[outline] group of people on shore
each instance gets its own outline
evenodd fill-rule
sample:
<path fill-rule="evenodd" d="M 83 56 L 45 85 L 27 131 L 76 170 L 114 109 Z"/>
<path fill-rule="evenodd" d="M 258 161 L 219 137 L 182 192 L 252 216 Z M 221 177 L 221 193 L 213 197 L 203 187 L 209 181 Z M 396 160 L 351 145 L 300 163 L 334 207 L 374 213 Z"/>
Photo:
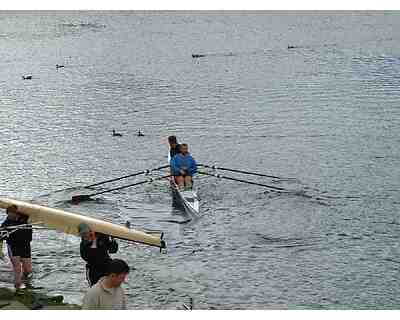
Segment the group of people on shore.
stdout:
<path fill-rule="evenodd" d="M 126 302 L 124 292 L 121 285 L 126 279 L 131 269 L 126 262 L 120 259 L 111 259 L 110 254 L 118 252 L 118 243 L 113 239 L 106 235 L 92 231 L 87 224 L 82 223 L 78 227 L 79 235 L 81 236 L 80 253 L 82 258 L 86 263 L 86 275 L 88 283 L 90 287 L 83 299 L 82 309 L 126 309 Z M 6 241 L 8 254 L 12 267 L 14 275 L 14 286 L 16 290 L 16 294 L 23 294 L 23 288 L 31 285 L 30 281 L 32 277 L 31 244 L 32 238 L 32 225 L 27 222 L 29 217 L 19 212 L 17 206 L 12 205 L 6 209 L 7 217 L 1 225 L 0 248 L 0 258 L 3 253 L 3 241 Z"/>
<path fill-rule="evenodd" d="M 82 309 L 126 309 L 126 302 L 124 292 L 121 285 L 127 279 L 130 269 L 126 262 L 120 259 L 112 259 L 110 255 L 118 252 L 118 244 L 116 240 L 107 235 L 95 232 L 86 224 L 82 223 L 78 226 L 78 231 L 81 238 L 80 249 L 80 256 L 86 263 L 86 278 L 90 287 L 83 298 Z M 12 265 L 14 276 L 14 284 L 17 294 L 22 292 L 23 285 L 29 286 L 32 278 L 31 244 L 32 238 L 32 225 L 28 223 L 28 216 L 21 213 L 16 205 L 12 205 L 6 209 L 7 216 L 0 228 L 0 259 L 3 252 L 3 241 L 6 240 L 8 255 Z M 192 188 L 192 177 L 197 171 L 197 163 L 190 154 L 187 144 L 178 144 L 176 136 L 170 136 L 168 140 L 170 145 L 170 161 L 171 173 L 174 177 L 177 185 L 182 188 Z"/>

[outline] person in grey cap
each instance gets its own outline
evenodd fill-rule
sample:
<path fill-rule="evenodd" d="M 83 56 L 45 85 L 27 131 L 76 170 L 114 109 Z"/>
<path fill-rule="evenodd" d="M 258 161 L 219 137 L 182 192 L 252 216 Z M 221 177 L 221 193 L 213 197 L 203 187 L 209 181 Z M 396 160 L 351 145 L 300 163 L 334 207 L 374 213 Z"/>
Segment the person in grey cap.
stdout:
<path fill-rule="evenodd" d="M 78 227 L 79 235 L 81 236 L 80 253 L 82 259 L 86 261 L 86 277 L 90 287 L 91 287 L 102 277 L 107 274 L 107 266 L 111 259 L 109 253 L 116 253 L 118 250 L 118 243 L 107 235 L 92 231 L 88 225 L 82 222 Z"/>

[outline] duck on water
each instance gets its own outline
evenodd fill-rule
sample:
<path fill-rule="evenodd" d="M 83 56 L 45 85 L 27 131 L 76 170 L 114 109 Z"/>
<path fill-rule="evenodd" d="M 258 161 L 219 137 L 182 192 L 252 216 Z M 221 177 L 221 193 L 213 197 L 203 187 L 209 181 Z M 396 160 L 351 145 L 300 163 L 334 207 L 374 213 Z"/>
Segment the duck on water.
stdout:
<path fill-rule="evenodd" d="M 122 134 L 120 133 L 118 133 L 114 130 L 116 129 L 113 129 L 112 136 L 122 137 Z"/>

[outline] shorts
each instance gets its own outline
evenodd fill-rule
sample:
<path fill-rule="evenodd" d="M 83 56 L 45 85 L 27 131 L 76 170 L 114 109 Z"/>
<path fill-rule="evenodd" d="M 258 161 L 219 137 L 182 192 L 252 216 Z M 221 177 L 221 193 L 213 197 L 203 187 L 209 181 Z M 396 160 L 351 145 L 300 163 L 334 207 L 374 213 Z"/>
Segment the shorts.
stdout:
<path fill-rule="evenodd" d="M 9 252 L 13 257 L 30 258 L 31 258 L 31 247 L 29 241 L 28 243 L 20 245 L 12 245 L 8 244 L 8 248 Z"/>
<path fill-rule="evenodd" d="M 174 172 L 173 175 L 174 177 L 181 176 L 185 177 L 188 176 L 192 176 L 186 169 L 184 173 L 184 174 L 179 173 L 181 172 Z"/>

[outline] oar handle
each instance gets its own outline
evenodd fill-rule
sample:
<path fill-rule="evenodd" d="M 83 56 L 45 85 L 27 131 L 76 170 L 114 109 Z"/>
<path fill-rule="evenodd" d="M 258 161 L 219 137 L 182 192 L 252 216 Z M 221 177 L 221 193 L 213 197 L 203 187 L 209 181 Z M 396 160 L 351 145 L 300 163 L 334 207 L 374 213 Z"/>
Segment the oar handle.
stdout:
<path fill-rule="evenodd" d="M 235 181 L 249 184 L 254 185 L 260 186 L 276 190 L 285 192 L 289 192 L 286 189 L 274 186 L 268 185 L 250 181 L 230 177 L 218 174 L 214 174 L 203 172 L 197 172 L 200 174 L 212 176 L 219 178 Z"/>
<path fill-rule="evenodd" d="M 88 188 L 101 185 L 104 184 L 121 180 L 127 178 L 137 176 L 143 174 L 149 174 L 150 172 L 160 170 L 169 167 L 169 165 L 164 165 L 153 169 L 149 169 L 138 172 L 120 177 L 107 180 L 96 183 L 90 185 L 84 186 L 84 188 Z"/>
<path fill-rule="evenodd" d="M 222 167 L 220 167 L 213 165 L 212 166 L 203 164 L 199 164 L 198 166 L 202 166 L 206 168 L 215 169 L 224 171 L 228 171 L 245 174 L 263 177 L 273 178 L 276 179 L 295 179 L 293 178 L 284 178 L 272 175 L 263 174 L 259 173 L 246 171 L 237 169 L 233 169 Z"/>
<path fill-rule="evenodd" d="M 137 173 L 124 176 L 117 178 L 111 179 L 96 183 L 89 185 L 83 187 L 86 188 L 90 188 L 96 186 L 98 186 L 104 184 L 121 180 L 129 177 L 133 177 L 139 175 L 144 174 L 150 171 L 146 170 L 145 170 Z"/>
<path fill-rule="evenodd" d="M 94 196 L 102 194 L 119 190 L 135 186 L 147 183 L 158 180 L 161 180 L 173 176 L 171 175 L 166 175 L 161 177 L 149 179 L 147 180 L 143 180 L 139 182 L 132 184 L 126 185 L 119 187 L 98 192 L 88 195 L 86 196 L 89 197 Z"/>

